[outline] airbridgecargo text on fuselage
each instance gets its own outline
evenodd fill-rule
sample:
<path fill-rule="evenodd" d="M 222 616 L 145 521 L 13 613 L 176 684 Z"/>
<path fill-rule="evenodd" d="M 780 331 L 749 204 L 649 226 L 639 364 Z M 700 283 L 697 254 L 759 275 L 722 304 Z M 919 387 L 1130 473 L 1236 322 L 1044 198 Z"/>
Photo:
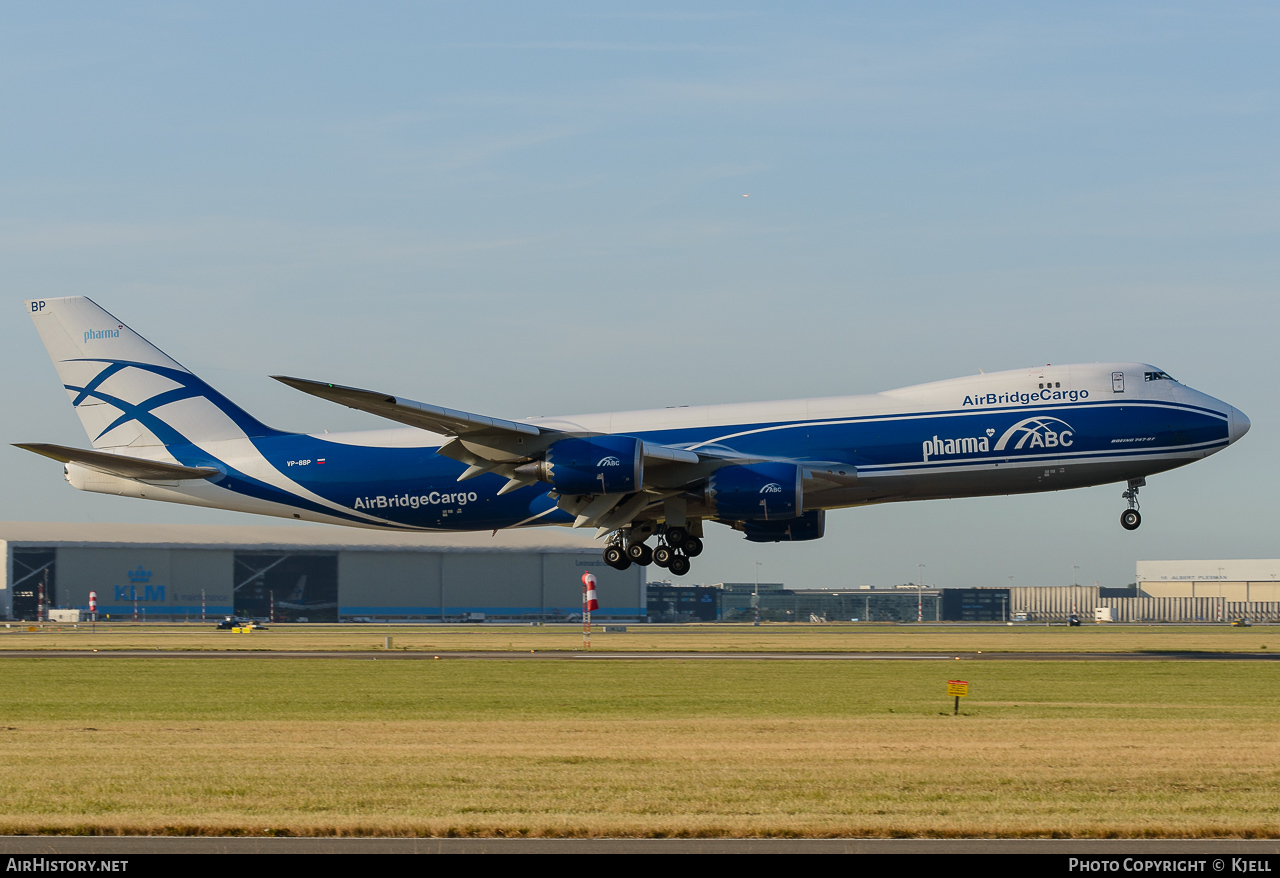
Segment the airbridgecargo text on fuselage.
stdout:
<path fill-rule="evenodd" d="M 391 508 L 418 508 L 429 505 L 453 505 L 462 506 L 479 499 L 476 492 L 461 492 L 444 494 L 434 491 L 428 494 L 379 495 L 371 497 L 356 497 L 354 509 Z"/>
<path fill-rule="evenodd" d="M 1089 390 L 1056 390 L 1044 389 L 1039 391 L 1027 392 L 993 393 L 970 395 L 965 396 L 962 406 L 1027 405 L 1043 402 L 1058 401 L 1078 402 L 1089 398 Z"/>

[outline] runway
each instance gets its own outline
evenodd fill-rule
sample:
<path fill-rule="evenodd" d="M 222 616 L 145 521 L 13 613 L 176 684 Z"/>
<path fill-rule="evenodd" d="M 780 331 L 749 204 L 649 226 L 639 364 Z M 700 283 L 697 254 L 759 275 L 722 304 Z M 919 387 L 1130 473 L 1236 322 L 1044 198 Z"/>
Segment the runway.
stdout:
<path fill-rule="evenodd" d="M 1221 661 L 1236 662 L 1280 662 L 1280 653 L 1245 653 L 1166 651 L 1126 652 L 969 652 L 941 653 L 729 652 L 690 652 L 552 651 L 476 651 L 438 652 L 399 650 L 324 651 L 208 650 L 153 650 L 0 650 L 0 660 L 22 658 L 89 659 L 147 659 L 282 660 L 420 661 L 427 660 L 534 661 L 956 661 L 1003 661 L 1074 662 L 1106 661 L 1187 662 Z"/>

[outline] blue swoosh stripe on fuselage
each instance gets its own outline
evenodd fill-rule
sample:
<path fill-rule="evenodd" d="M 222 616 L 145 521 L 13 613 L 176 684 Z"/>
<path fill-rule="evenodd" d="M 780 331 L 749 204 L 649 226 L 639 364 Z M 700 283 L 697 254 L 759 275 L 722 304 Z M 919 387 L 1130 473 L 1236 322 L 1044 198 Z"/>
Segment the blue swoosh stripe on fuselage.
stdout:
<path fill-rule="evenodd" d="M 843 460 L 870 474 L 886 474 L 895 469 L 913 472 L 994 466 L 1042 465 L 1048 459 L 1074 458 L 1082 466 L 1092 462 L 1148 459 L 1161 455 L 1173 457 L 1227 445 L 1227 418 L 1222 413 L 1200 407 L 1159 401 L 1107 402 L 1055 406 L 1013 407 L 763 424 L 747 424 L 635 432 L 645 440 L 678 446 L 718 444 L 737 455 L 804 460 Z M 491 474 L 461 483 L 456 481 L 464 466 L 435 453 L 435 447 L 389 448 L 343 445 L 300 433 L 255 439 L 254 444 L 270 464 L 307 490 L 347 508 L 381 498 L 387 505 L 355 510 L 378 518 L 388 526 L 424 529 L 475 530 L 513 526 L 551 508 L 546 487 L 539 485 L 496 496 L 505 479 Z M 993 448 L 1005 430 L 1030 418 L 1053 419 L 1070 428 L 1070 445 L 1047 449 L 1016 449 L 1013 438 L 1002 452 Z M 976 455 L 922 460 L 922 444 L 937 434 L 940 439 L 986 437 L 989 451 Z M 244 493 L 341 518 L 343 513 L 303 500 L 238 474 L 247 483 L 235 487 Z M 1146 447 L 1115 448 L 1112 439 L 1150 439 Z M 539 523 L 564 523 L 570 517 L 558 511 L 537 518 Z M 1115 417 L 1121 410 L 1141 417 Z M 299 467 L 299 459 L 313 462 Z M 460 493 L 469 499 L 455 502 Z M 182 460 L 196 466 L 200 460 Z"/>
<path fill-rule="evenodd" d="M 1076 465 L 1164 457 L 1175 458 L 1187 456 L 1188 461 L 1197 459 L 1196 452 L 1226 447 L 1230 443 L 1226 440 L 1172 448 L 1155 448 L 1143 450 L 1119 450 L 1110 453 L 1096 452 L 1079 452 L 1071 453 L 1021 454 L 1015 457 L 1000 457 L 966 458 L 948 461 L 931 461 L 927 463 L 906 463 L 858 467 L 859 474 L 875 476 L 906 471 L 917 473 L 966 467 L 1007 467 L 1022 464 L 1043 463 L 1050 460 L 1071 462 Z"/>
<path fill-rule="evenodd" d="M 435 453 L 435 447 L 385 448 L 342 445 L 302 434 L 286 434 L 274 437 L 255 439 L 251 442 L 268 464 L 304 489 L 352 511 L 330 508 L 244 474 L 232 465 L 193 445 L 169 449 L 176 459 L 189 466 L 214 466 L 226 470 L 229 475 L 212 480 L 219 486 L 239 494 L 367 526 L 422 530 L 479 530 L 514 526 L 536 519 L 541 524 L 568 523 L 573 517 L 554 509 L 555 503 L 547 497 L 547 488 L 532 487 L 498 497 L 496 491 L 506 483 L 506 478 L 490 476 L 462 483 L 455 481 L 464 467 Z M 462 494 L 476 497 L 463 503 L 423 502 L 423 498 Z M 417 503 L 400 505 L 399 500 L 411 498 Z M 356 508 L 357 497 L 364 501 L 364 508 Z M 303 466 L 296 463 L 301 460 L 311 461 Z M 432 509 L 440 514 L 429 518 Z"/>
<path fill-rule="evenodd" d="M 1226 415 L 1208 408 L 1165 402 L 1107 402 L 1078 404 L 1057 407 L 1045 406 L 971 410 L 947 410 L 935 412 L 861 416 L 765 423 L 716 428 L 734 431 L 719 436 L 681 445 L 692 450 L 700 450 L 728 440 L 750 435 L 796 429 L 875 423 L 910 422 L 933 418 L 954 418 L 1017 413 L 1036 414 L 1088 408 L 1160 408 L 1204 414 L 1228 422 Z M 654 438 L 651 434 L 636 434 Z M 670 440 L 667 444 L 678 444 Z"/>
<path fill-rule="evenodd" d="M 860 468 L 924 463 L 923 442 L 932 439 L 987 439 L 988 450 L 976 460 L 1030 457 L 1035 451 L 1008 447 L 998 452 L 994 447 L 1007 428 L 1031 418 L 1056 418 L 1070 431 L 1069 445 L 1061 446 L 1061 452 L 1086 451 L 1103 452 L 1117 450 L 1113 440 L 1142 439 L 1146 448 L 1176 449 L 1227 440 L 1228 420 L 1223 414 L 1198 407 L 1164 403 L 1133 402 L 1084 405 L 882 416 L 715 428 L 718 435 L 706 437 L 707 428 L 700 428 L 701 438 L 686 430 L 637 435 L 679 447 L 724 448 L 741 455 L 803 460 L 842 461 Z"/>
<path fill-rule="evenodd" d="M 100 435 L 129 420 L 137 420 L 161 440 L 170 454 L 183 465 L 199 467 L 213 466 L 223 471 L 223 475 L 210 479 L 214 484 L 238 494 L 324 514 L 357 523 L 372 524 L 376 523 L 344 511 L 330 508 L 272 486 L 251 477 L 194 445 L 181 433 L 166 422 L 140 406 L 132 407 L 125 401 L 99 391 L 88 390 L 87 394 L 122 409 L 125 413 Z M 200 396 L 180 389 L 183 393 L 165 402 Z M 265 437 L 247 437 L 256 448 Z M 276 433 L 272 438 L 289 437 L 294 434 Z M 402 526 L 388 520 L 387 527 Z M 69 390 L 86 390 L 69 386 Z"/>
<path fill-rule="evenodd" d="M 191 372 L 133 361 L 83 358 L 72 362 L 96 362 L 107 364 L 86 386 L 63 385 L 77 394 L 72 404 L 78 406 L 91 397 L 121 410 L 122 414 L 98 434 L 98 438 L 125 423 L 136 420 L 160 440 L 175 459 L 186 466 L 213 466 L 224 471 L 224 475 L 210 480 L 220 487 L 245 496 L 319 513 L 355 523 L 399 528 L 407 526 L 390 520 L 374 521 L 303 498 L 249 476 L 227 463 L 209 454 L 153 411 L 167 405 L 184 399 L 203 398 L 216 407 L 244 433 L 249 442 L 261 451 L 259 442 L 296 436 L 264 426 Z M 161 376 L 177 383 L 179 387 L 159 393 L 136 405 L 100 389 L 107 379 L 127 368 L 134 368 Z"/>
<path fill-rule="evenodd" d="M 360 525 L 420 529 L 415 526 L 385 519 L 373 520 L 339 509 L 335 509 L 289 492 L 248 475 L 226 462 L 213 456 L 196 446 L 188 445 L 168 446 L 167 450 L 182 464 L 188 466 L 212 466 L 223 471 L 224 475 L 212 477 L 209 481 L 219 487 L 240 495 L 332 517 Z M 291 438 L 289 434 L 284 434 L 281 438 Z"/>

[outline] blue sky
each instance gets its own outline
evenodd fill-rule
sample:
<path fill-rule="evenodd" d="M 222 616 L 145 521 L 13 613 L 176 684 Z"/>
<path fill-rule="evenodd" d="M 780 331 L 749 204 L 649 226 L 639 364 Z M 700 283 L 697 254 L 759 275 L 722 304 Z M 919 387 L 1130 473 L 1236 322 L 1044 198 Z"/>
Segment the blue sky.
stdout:
<path fill-rule="evenodd" d="M 718 527 L 689 581 L 749 580 L 758 559 L 764 577 L 806 587 L 911 581 L 923 562 L 927 582 L 949 585 L 1070 582 L 1128 583 L 1138 558 L 1276 557 L 1277 297 L 1280 212 L 1280 12 L 1271 4 L 514 4 L 155 3 L 10 5 L 0 11 L 0 279 L 11 300 L 0 334 L 8 411 L 3 441 L 85 442 L 20 302 L 29 297 L 87 294 L 272 425 L 297 430 L 377 427 L 376 419 L 305 397 L 266 378 L 281 372 L 374 388 L 501 417 L 866 392 L 941 378 L 1044 363 L 1144 360 L 1244 410 L 1255 426 L 1239 447 L 1149 481 L 1138 533 L 1120 530 L 1121 485 L 1035 496 L 930 502 L 834 512 L 821 543 L 757 547 Z M 245 516 L 75 493 L 53 465 L 0 447 L 0 520 L 249 522 Z"/>

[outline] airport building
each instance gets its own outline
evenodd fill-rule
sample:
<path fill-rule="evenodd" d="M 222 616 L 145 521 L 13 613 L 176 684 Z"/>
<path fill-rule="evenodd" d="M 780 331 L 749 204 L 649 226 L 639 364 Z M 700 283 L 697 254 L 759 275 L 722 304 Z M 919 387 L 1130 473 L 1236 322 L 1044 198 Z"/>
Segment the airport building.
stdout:
<path fill-rule="evenodd" d="M 1100 588 L 1096 586 L 1018 587 L 1007 589 L 1015 617 L 1036 621 L 1064 620 L 1074 613 L 1086 620 L 1092 620 L 1099 608 L 1109 610 L 1112 621 L 1189 622 L 1222 622 L 1238 619 L 1273 622 L 1280 621 L 1280 560 L 1256 559 L 1138 561 L 1135 584 L 1129 588 Z"/>
<path fill-rule="evenodd" d="M 0 522 L 0 618 L 31 619 L 63 608 L 88 613 L 90 592 L 95 592 L 99 618 L 208 621 L 232 614 L 279 621 L 329 622 L 363 620 L 446 622 L 485 621 L 566 621 L 581 612 L 581 575 L 588 570 L 597 577 L 601 621 L 649 619 L 655 622 L 747 622 L 758 616 L 765 622 L 856 621 L 869 622 L 960 621 L 979 622 L 1092 620 L 1101 608 L 1116 622 L 1223 622 L 1235 619 L 1280 622 L 1280 560 L 1139 561 L 1133 587 L 1067 586 L 925 589 L 918 595 L 915 588 L 788 589 L 781 583 L 721 583 L 699 586 L 646 581 L 646 568 L 636 565 L 622 572 L 606 566 L 591 535 L 559 528 L 473 533 L 429 534 L 307 526 L 211 526 Z"/>
<path fill-rule="evenodd" d="M 941 621 L 940 591 L 925 588 L 918 594 L 916 588 L 854 589 L 786 589 L 780 584 L 761 584 L 758 596 L 761 621 L 782 622 L 840 621 L 883 622 L 915 622 L 921 613 L 925 621 Z M 720 620 L 728 622 L 753 621 L 755 614 L 753 602 L 755 583 L 720 583 Z"/>
<path fill-rule="evenodd" d="M 645 615 L 645 567 L 634 566 L 622 572 L 606 566 L 591 535 L 554 528 L 475 533 L 429 534 L 307 526 L 216 526 L 34 523 L 0 523 L 0 545 L 5 560 L 0 577 L 0 617 L 34 620 L 40 608 L 88 611 L 90 592 L 95 592 L 99 617 L 156 620 L 208 620 L 232 614 L 279 621 L 331 622 L 370 619 L 398 621 L 565 620 L 581 612 L 583 572 L 596 575 L 600 609 L 592 615 L 603 620 L 639 619 Z"/>
<path fill-rule="evenodd" d="M 920 616 L 927 622 L 1065 622 L 1073 616 L 1085 622 L 1094 622 L 1100 609 L 1114 622 L 1225 622 L 1241 618 L 1259 622 L 1280 622 L 1280 560 L 1208 560 L 1200 561 L 1138 561 L 1136 584 L 1121 589 L 1089 585 L 923 589 L 919 595 L 914 587 L 834 589 L 788 589 L 781 583 L 721 583 L 708 586 L 679 586 L 657 581 L 648 585 L 648 616 L 654 622 L 753 621 L 758 604 L 761 622 L 813 621 L 914 622 Z"/>
<path fill-rule="evenodd" d="M 1280 560 L 1212 560 L 1138 561 L 1136 585 L 1146 597 L 1219 598 L 1232 602 L 1280 602 Z"/>
<path fill-rule="evenodd" d="M 647 584 L 648 618 L 654 622 L 750 622 L 755 620 L 757 607 L 761 622 L 866 622 L 914 622 L 921 613 L 925 621 L 939 621 L 946 618 L 942 610 L 942 591 L 924 588 L 919 595 L 915 588 L 788 589 L 781 583 L 719 583 L 703 586 L 684 586 L 658 581 Z"/>

